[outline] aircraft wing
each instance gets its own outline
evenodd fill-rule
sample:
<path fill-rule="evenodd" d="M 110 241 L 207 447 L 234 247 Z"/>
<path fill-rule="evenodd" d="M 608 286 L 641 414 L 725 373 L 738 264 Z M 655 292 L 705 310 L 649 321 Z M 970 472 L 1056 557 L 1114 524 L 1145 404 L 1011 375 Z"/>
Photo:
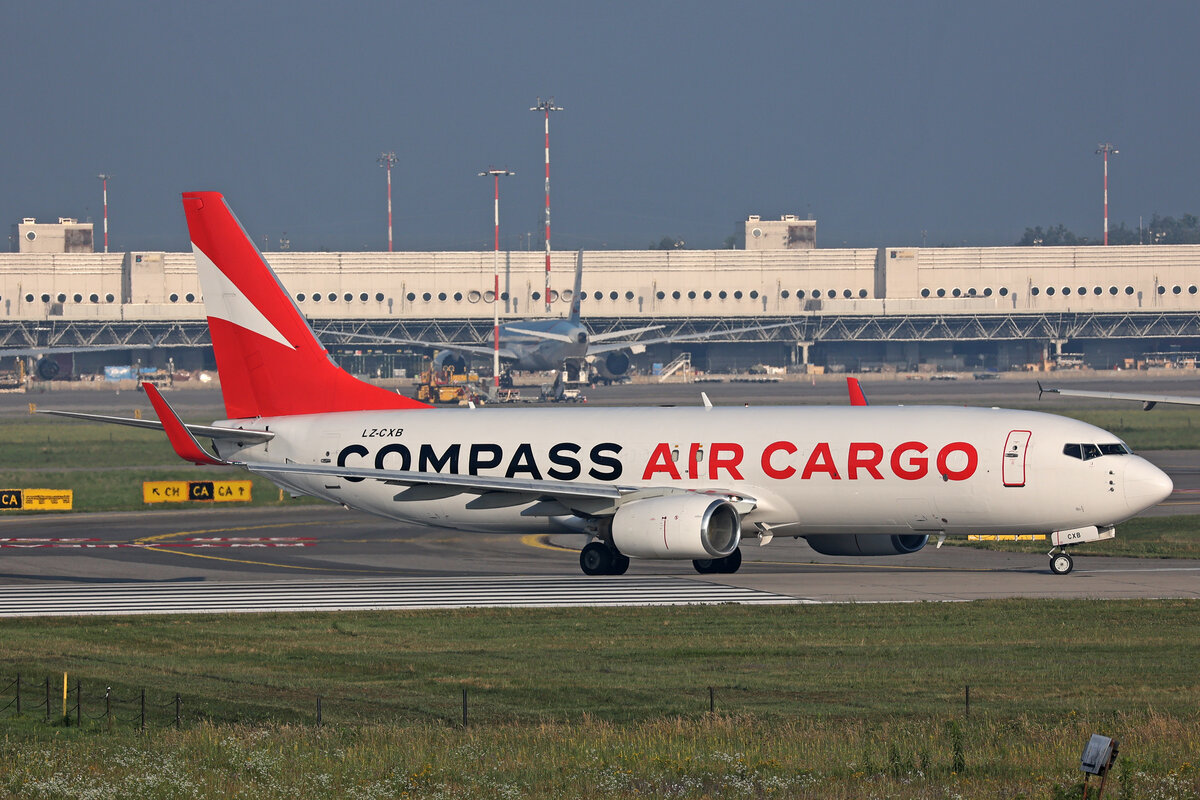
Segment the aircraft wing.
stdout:
<path fill-rule="evenodd" d="M 340 332 L 332 335 L 340 336 L 344 339 L 355 339 L 390 344 L 400 344 L 436 350 L 449 350 L 472 353 L 489 356 L 493 355 L 494 347 L 490 346 L 468 345 L 441 341 L 439 342 L 402 338 L 378 336 L 366 334 Z M 501 359 L 510 360 L 515 360 L 519 358 L 518 354 L 508 348 L 502 347 L 499 352 Z"/>
<path fill-rule="evenodd" d="M 1139 402 L 1143 404 L 1144 410 L 1149 411 L 1158 403 L 1196 406 L 1200 405 L 1200 397 L 1130 393 L 1106 392 L 1053 388 L 1043 388 L 1039 382 L 1039 397 L 1044 393 L 1051 393 L 1069 396 Z"/>
<path fill-rule="evenodd" d="M 57 354 L 95 352 L 117 350 L 129 350 L 148 349 L 155 346 L 148 344 L 107 344 L 103 345 L 80 345 L 62 346 L 58 345 L 41 347 L 0 348 L 0 358 L 19 356 L 45 356 Z"/>
<path fill-rule="evenodd" d="M 592 355 L 616 350 L 640 348 L 644 349 L 648 345 L 664 343 L 672 343 L 710 339 L 720 336 L 747 332 L 768 330 L 786 326 L 793 323 L 786 322 L 762 326 L 749 326 L 732 329 L 709 332 L 667 336 L 645 339 L 611 342 L 593 346 L 589 344 L 588 355 Z M 593 337 L 592 342 L 596 341 L 601 337 Z M 629 332 L 622 331 L 618 333 L 624 334 Z"/>
<path fill-rule="evenodd" d="M 183 426 L 195 436 L 246 443 L 258 443 L 271 440 L 276 434 L 269 432 L 193 424 L 187 424 Z M 120 417 L 78 412 L 38 409 L 36 413 L 72 418 L 87 421 L 115 424 L 162 431 L 165 427 L 161 421 Z"/>
<path fill-rule="evenodd" d="M 625 329 L 592 335 L 590 338 L 594 342 L 605 341 L 623 336 L 631 336 L 650 331 L 664 328 L 664 325 L 653 325 L 637 328 Z"/>

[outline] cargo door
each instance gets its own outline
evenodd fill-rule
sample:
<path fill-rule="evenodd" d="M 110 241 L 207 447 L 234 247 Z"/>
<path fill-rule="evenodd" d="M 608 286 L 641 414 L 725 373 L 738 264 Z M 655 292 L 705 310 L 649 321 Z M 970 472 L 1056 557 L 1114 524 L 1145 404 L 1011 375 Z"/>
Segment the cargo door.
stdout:
<path fill-rule="evenodd" d="M 1031 432 L 1026 430 L 1013 430 L 1008 435 L 1005 446 L 1002 471 L 1003 483 L 1004 487 L 1025 487 L 1026 475 L 1026 454 Z"/>

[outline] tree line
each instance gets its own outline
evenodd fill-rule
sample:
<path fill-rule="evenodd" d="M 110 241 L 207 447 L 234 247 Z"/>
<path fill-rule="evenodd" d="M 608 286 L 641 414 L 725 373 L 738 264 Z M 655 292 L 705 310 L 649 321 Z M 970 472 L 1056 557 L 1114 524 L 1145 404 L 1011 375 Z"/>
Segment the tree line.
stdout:
<path fill-rule="evenodd" d="M 1169 216 L 1163 216 L 1155 213 L 1149 224 L 1140 228 L 1130 228 L 1123 222 L 1109 230 L 1108 241 L 1109 245 L 1152 244 L 1200 244 L 1200 218 L 1192 214 L 1185 214 L 1179 219 Z M 1020 246 L 1078 246 L 1103 244 L 1103 238 L 1093 240 L 1085 236 L 1078 236 L 1061 224 L 1044 228 L 1040 226 L 1026 228 L 1023 236 L 1016 244 Z"/>

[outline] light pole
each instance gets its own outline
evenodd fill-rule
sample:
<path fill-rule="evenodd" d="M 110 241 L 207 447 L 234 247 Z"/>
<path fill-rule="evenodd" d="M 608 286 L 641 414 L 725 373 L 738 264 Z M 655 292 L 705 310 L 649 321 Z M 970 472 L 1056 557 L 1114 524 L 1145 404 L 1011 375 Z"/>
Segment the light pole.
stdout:
<path fill-rule="evenodd" d="M 1114 155 L 1119 153 L 1118 149 L 1110 143 L 1104 143 L 1099 145 L 1095 153 L 1103 155 L 1104 173 L 1104 245 L 1108 246 L 1108 162 L 1110 153 Z"/>
<path fill-rule="evenodd" d="M 494 316 L 494 352 L 493 363 L 494 385 L 498 390 L 500 377 L 499 360 L 499 330 L 498 311 L 500 299 L 498 269 L 499 239 L 499 177 L 504 176 L 511 176 L 516 174 L 506 168 L 500 169 L 490 167 L 486 171 L 478 173 L 479 176 L 492 176 L 494 183 L 494 256 L 493 260 L 494 282 L 493 304 Z"/>
<path fill-rule="evenodd" d="M 112 177 L 110 174 L 102 173 L 97 176 L 102 182 L 103 204 L 103 241 L 104 253 L 109 253 L 108 228 L 107 197 L 107 181 Z"/>
<path fill-rule="evenodd" d="M 545 220 L 545 297 L 546 311 L 549 312 L 551 308 L 550 283 L 551 260 L 550 227 L 550 166 L 549 143 L 549 119 L 551 111 L 560 111 L 564 108 L 555 106 L 553 97 L 543 102 L 539 95 L 536 105 L 529 110 L 534 111 L 543 111 L 545 116 Z"/>
<path fill-rule="evenodd" d="M 388 230 L 388 253 L 393 251 L 392 203 L 391 192 L 391 169 L 396 163 L 396 157 L 394 152 L 384 152 L 377 160 L 380 166 L 385 168 L 387 179 L 387 208 Z"/>

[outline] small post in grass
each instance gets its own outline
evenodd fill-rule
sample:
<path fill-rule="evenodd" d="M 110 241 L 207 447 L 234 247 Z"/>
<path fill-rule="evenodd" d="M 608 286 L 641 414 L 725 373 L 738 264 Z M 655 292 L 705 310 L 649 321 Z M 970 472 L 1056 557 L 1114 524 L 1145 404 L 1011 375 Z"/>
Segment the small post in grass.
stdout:
<path fill-rule="evenodd" d="M 715 692 L 713 686 L 708 687 L 709 691 L 710 708 L 709 710 L 710 714 L 715 714 Z"/>
<path fill-rule="evenodd" d="M 81 727 L 82 708 L 81 697 L 81 679 L 77 678 L 76 687 L 76 727 Z"/>
<path fill-rule="evenodd" d="M 49 722 L 51 714 L 50 697 L 50 679 L 48 674 L 45 679 L 45 713 L 46 721 Z"/>
<path fill-rule="evenodd" d="M 966 684 L 965 689 L 965 717 L 969 719 L 970 711 L 970 686 Z"/>
<path fill-rule="evenodd" d="M 21 716 L 21 678 L 20 673 L 17 673 L 16 680 L 16 712 L 17 716 Z"/>
<path fill-rule="evenodd" d="M 104 695 L 105 703 L 105 707 L 106 727 L 111 733 L 112 727 L 111 702 L 111 687 L 106 687 L 105 697 Z"/>
<path fill-rule="evenodd" d="M 322 699 L 319 694 L 316 698 L 316 724 L 319 728 L 322 724 Z"/>
<path fill-rule="evenodd" d="M 468 711 L 467 690 L 464 686 L 462 690 L 462 726 L 465 730 L 468 724 Z"/>
<path fill-rule="evenodd" d="M 144 733 L 145 729 L 145 689 L 142 687 L 140 695 L 140 711 L 139 730 Z"/>
<path fill-rule="evenodd" d="M 175 695 L 174 705 L 175 703 L 175 716 L 174 723 L 177 730 L 181 727 L 181 723 L 180 696 L 178 692 Z"/>

